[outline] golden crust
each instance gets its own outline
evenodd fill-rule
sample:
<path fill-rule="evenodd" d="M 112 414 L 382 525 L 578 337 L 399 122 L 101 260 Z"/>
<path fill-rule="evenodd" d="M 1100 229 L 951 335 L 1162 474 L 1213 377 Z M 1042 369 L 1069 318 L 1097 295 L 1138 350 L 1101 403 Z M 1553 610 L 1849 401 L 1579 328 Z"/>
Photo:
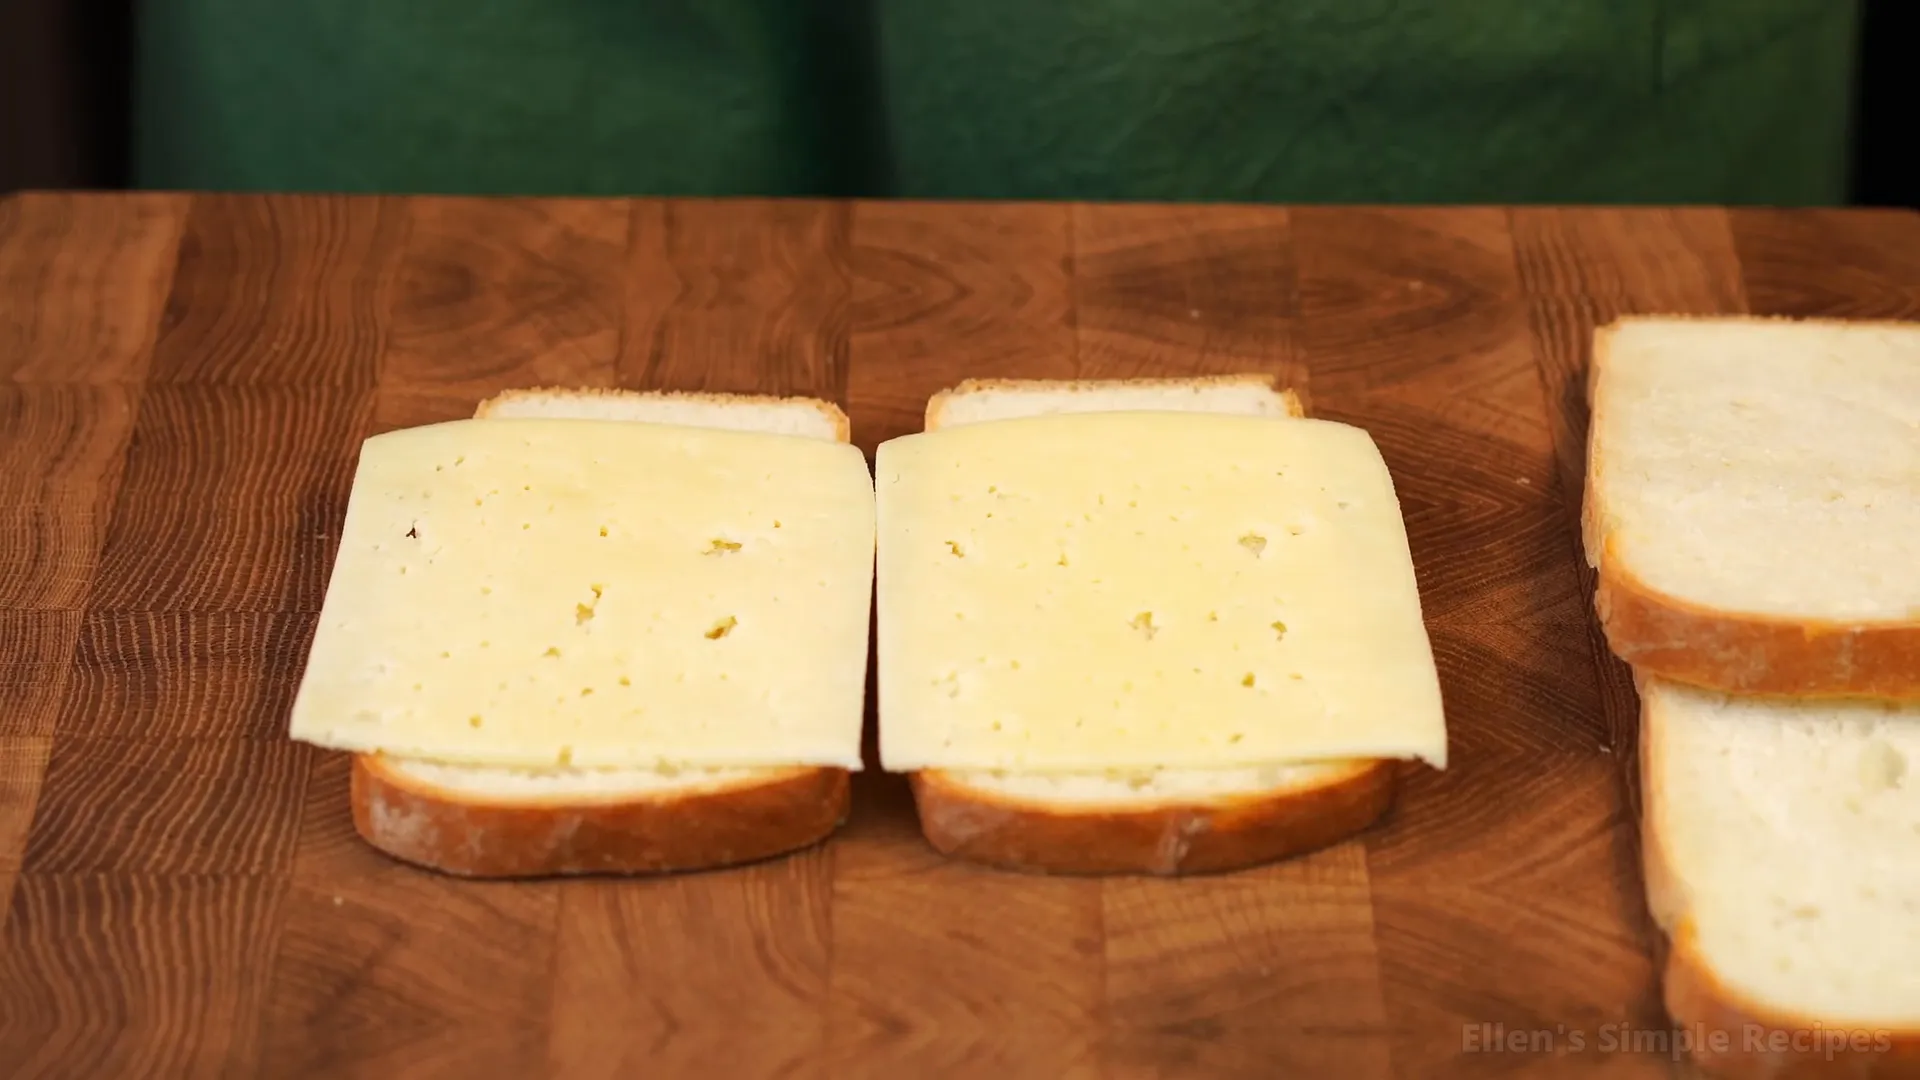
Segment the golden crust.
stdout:
<path fill-rule="evenodd" d="M 1381 760 L 1346 762 L 1348 768 L 1320 783 L 1272 793 L 1245 793 L 1210 799 L 1171 800 L 1155 804 L 1073 805 L 1019 800 L 973 786 L 944 770 L 914 773 L 911 784 L 925 837 L 942 854 L 1007 869 L 1060 874 L 1147 874 L 1169 876 L 1230 871 L 1297 855 L 1336 843 L 1371 826 L 1390 808 L 1395 794 L 1396 762 Z"/>
<path fill-rule="evenodd" d="M 462 877 L 507 877 L 651 873 L 713 868 L 757 860 L 807 847 L 829 836 L 846 818 L 850 802 L 848 773 L 844 769 L 811 767 L 769 770 L 767 778 L 713 788 L 649 793 L 628 798 L 539 803 L 487 800 L 469 793 L 444 790 L 399 771 L 379 755 L 360 754 L 352 758 L 351 809 L 356 831 L 371 846 L 403 861 Z"/>
<path fill-rule="evenodd" d="M 1355 760 L 1323 783 L 1265 793 L 1094 806 L 1022 801 L 967 783 L 961 773 L 928 769 L 909 777 L 924 833 L 930 844 L 945 855 L 1009 869 L 1041 873 L 1175 875 L 1227 871 L 1297 855 L 1338 842 L 1371 826 L 1392 804 L 1398 779 L 1395 761 Z M 1217 386 L 1256 386 L 1280 393 L 1289 416 L 1305 417 L 1302 400 L 1269 374 L 1246 374 L 1183 378 L 1099 380 L 967 380 L 930 398 L 924 428 L 937 431 L 953 398 L 982 391 L 1093 392 L 1119 387 L 1157 386 L 1172 389 Z"/>
<path fill-rule="evenodd" d="M 1621 568 L 1608 565 L 1604 550 L 1595 606 L 1611 650 L 1628 664 L 1672 681 L 1728 693 L 1772 697 L 1920 699 L 1920 624 L 1844 624 L 1823 620 L 1797 622 L 1712 610 L 1653 591 Z"/>
<path fill-rule="evenodd" d="M 1799 620 L 1713 609 L 1665 594 L 1646 585 L 1622 566 L 1612 547 L 1599 494 L 1605 463 L 1591 437 L 1587 449 L 1587 481 L 1582 497 L 1581 528 L 1586 561 L 1599 572 L 1594 606 L 1611 650 L 1630 666 L 1669 680 L 1723 692 L 1762 696 L 1901 699 L 1920 698 L 1920 622 L 1846 624 L 1828 620 Z M 1597 373 L 1606 365 L 1612 334 L 1625 318 L 1597 329 L 1588 380 L 1590 409 L 1597 418 L 1606 406 Z M 1818 322 L 1822 321 L 1749 318 L 1724 321 Z"/>
<path fill-rule="evenodd" d="M 1677 1028 L 1707 1035 L 1710 1041 L 1691 1045 L 1693 1062 L 1712 1075 L 1748 1080 L 1823 1080 L 1845 1078 L 1920 1077 L 1920 1030 L 1861 1030 L 1815 1017 L 1785 1015 L 1759 1005 L 1725 984 L 1699 950 L 1688 899 L 1666 847 L 1662 820 L 1665 793 L 1659 781 L 1657 723 L 1643 699 L 1639 761 L 1643 799 L 1641 834 L 1643 872 L 1648 908 L 1660 937 L 1657 952 L 1662 958 L 1662 992 L 1668 1015 Z M 1823 1039 L 1849 1039 L 1847 1045 L 1830 1047 Z"/>

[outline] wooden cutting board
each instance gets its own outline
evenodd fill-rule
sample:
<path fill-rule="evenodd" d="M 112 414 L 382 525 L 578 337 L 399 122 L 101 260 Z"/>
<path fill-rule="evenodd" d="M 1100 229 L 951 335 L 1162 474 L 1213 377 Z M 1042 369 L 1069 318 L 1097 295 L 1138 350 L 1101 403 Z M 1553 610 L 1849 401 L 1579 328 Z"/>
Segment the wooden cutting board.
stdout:
<path fill-rule="evenodd" d="M 0 1057 L 8 1076 L 1275 1076 L 1667 1075 L 1669 1067 L 1631 810 L 1635 695 L 1596 633 L 1574 527 L 1585 423 L 1580 387 L 1591 326 L 1621 312 L 1666 311 L 1913 317 L 1920 311 L 1920 216 L 1889 212 L 1422 210 L 30 195 L 0 202 Z M 1365 426 L 1382 446 L 1400 490 L 1450 715 L 1452 767 L 1412 772 L 1392 816 L 1358 841 L 1254 871 L 1180 881 L 1044 879 L 942 861 L 921 843 L 903 782 L 864 774 L 846 830 L 816 850 L 747 868 L 656 880 L 468 883 L 394 864 L 358 843 L 347 817 L 345 760 L 284 739 L 284 723 L 328 574 L 359 440 L 374 431 L 467 415 L 482 396 L 516 385 L 623 386 L 814 394 L 843 403 L 863 448 L 916 429 L 926 396 L 964 377 L 1105 377 L 1247 371 L 1282 374 L 1319 415 Z"/>

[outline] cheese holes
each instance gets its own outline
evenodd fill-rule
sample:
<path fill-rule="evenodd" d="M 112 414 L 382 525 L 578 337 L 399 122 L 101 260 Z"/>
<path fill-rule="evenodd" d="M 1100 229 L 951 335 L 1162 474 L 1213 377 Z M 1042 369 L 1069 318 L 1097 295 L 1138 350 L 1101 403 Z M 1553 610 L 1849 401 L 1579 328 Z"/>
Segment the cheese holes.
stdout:
<path fill-rule="evenodd" d="M 1276 640 L 1284 640 L 1287 632 L 1287 625 L 1282 621 L 1276 621 L 1270 624 L 1276 635 Z"/>
<path fill-rule="evenodd" d="M 712 556 L 717 555 L 727 555 L 741 550 L 743 544 L 722 538 L 715 538 L 710 541 L 710 545 L 705 554 Z"/>
<path fill-rule="evenodd" d="M 584 627 L 595 617 L 597 606 L 603 595 L 604 587 L 599 584 L 593 584 L 589 586 L 593 601 L 577 603 L 575 611 L 576 625 Z"/>
<path fill-rule="evenodd" d="M 736 617 L 729 615 L 717 621 L 705 633 L 705 637 L 709 640 L 719 640 L 725 638 L 739 624 Z"/>
<path fill-rule="evenodd" d="M 1264 536 L 1254 532 L 1250 532 L 1237 539 L 1239 544 L 1257 558 L 1262 555 L 1267 545 L 1267 540 Z"/>

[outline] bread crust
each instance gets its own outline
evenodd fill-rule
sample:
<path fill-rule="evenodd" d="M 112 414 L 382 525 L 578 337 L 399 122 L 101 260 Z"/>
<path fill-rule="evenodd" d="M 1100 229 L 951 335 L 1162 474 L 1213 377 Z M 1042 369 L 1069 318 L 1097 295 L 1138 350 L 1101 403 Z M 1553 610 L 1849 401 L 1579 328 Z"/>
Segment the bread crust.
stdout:
<path fill-rule="evenodd" d="M 831 834 L 845 821 L 850 803 L 850 777 L 845 769 L 822 767 L 759 770 L 752 776 L 721 784 L 559 800 L 490 799 L 471 792 L 446 789 L 407 773 L 377 753 L 352 755 L 350 802 L 355 829 L 366 843 L 398 860 L 455 875 L 480 878 L 652 873 L 711 869 L 765 858 L 813 845 Z M 488 419 L 502 403 L 544 396 L 682 400 L 715 405 L 808 405 L 833 420 L 836 442 L 850 441 L 849 419 L 837 405 L 820 399 L 738 394 L 560 388 L 509 390 L 479 403 L 474 417 Z"/>
<path fill-rule="evenodd" d="M 550 396 L 611 399 L 672 400 L 718 405 L 748 406 L 757 405 L 806 405 L 819 411 L 833 423 L 836 441 L 849 442 L 851 435 L 849 418 L 839 406 L 823 399 L 759 394 L 676 391 L 641 391 L 616 388 L 535 388 L 509 389 L 481 402 L 475 412 L 475 419 L 489 418 L 499 406 L 517 400 Z"/>
<path fill-rule="evenodd" d="M 1068 804 L 1018 799 L 967 783 L 962 773 L 929 769 L 909 775 L 924 837 L 944 855 L 1010 870 L 1060 875 L 1184 875 L 1241 869 L 1329 846 L 1367 829 L 1390 809 L 1397 789 L 1397 761 L 1355 760 L 1328 782 L 1273 791 L 1144 803 Z M 1305 417 L 1303 401 L 1269 374 L 1241 374 L 1182 378 L 1097 380 L 967 380 L 930 398 L 923 427 L 938 431 L 953 400 L 975 392 L 1096 392 L 1109 388 L 1150 386 L 1176 390 L 1198 387 L 1255 386 L 1278 393 L 1288 416 Z"/>
<path fill-rule="evenodd" d="M 804 767 L 767 771 L 771 775 L 708 788 L 654 793 L 643 796 L 541 802 L 482 799 L 471 793 L 445 790 L 397 770 L 381 754 L 354 755 L 350 782 L 352 814 L 356 830 L 367 843 L 398 859 L 452 875 L 483 878 L 652 873 L 715 868 L 767 858 L 812 845 L 834 832 L 845 821 L 850 803 L 848 772 L 842 768 Z"/>
<path fill-rule="evenodd" d="M 1684 887 L 1665 845 L 1663 786 L 1658 782 L 1660 743 L 1643 693 L 1639 761 L 1643 799 L 1641 827 L 1643 872 L 1648 908 L 1660 935 L 1663 1001 L 1674 1026 L 1722 1040 L 1718 1046 L 1695 1039 L 1690 1047 L 1693 1062 L 1712 1075 L 1744 1080 L 1866 1080 L 1870 1078 L 1920 1077 L 1920 1029 L 1884 1030 L 1885 1043 L 1877 1043 L 1883 1029 L 1863 1030 L 1809 1016 L 1784 1015 L 1760 1005 L 1724 983 L 1700 951 Z M 1869 1042 L 1829 1049 L 1820 1038 L 1857 1036 Z"/>
<path fill-rule="evenodd" d="M 1324 783 L 1272 793 L 1243 793 L 1202 800 L 1174 800 L 1148 805 L 1120 804 L 1077 806 L 1021 800 L 971 786 L 951 772 L 931 770 L 913 774 L 910 781 L 925 837 L 941 854 L 1006 869 L 1054 874 L 1141 874 L 1168 876 L 1221 872 L 1249 867 L 1326 847 L 1370 827 L 1388 811 L 1395 797 L 1397 762 L 1361 759 Z"/>
<path fill-rule="evenodd" d="M 1845 623 L 1829 620 L 1796 620 L 1767 615 L 1713 609 L 1654 590 L 1622 566 L 1607 528 L 1598 481 L 1607 467 L 1591 437 L 1587 447 L 1587 482 L 1582 496 L 1581 529 L 1587 562 L 1598 571 L 1595 609 L 1611 650 L 1629 665 L 1669 680 L 1723 692 L 1760 696 L 1898 699 L 1920 698 L 1920 621 Z M 1606 365 L 1611 337 L 1628 318 L 1597 329 L 1587 383 L 1591 413 L 1597 418 L 1606 406 L 1598 372 Z M 1820 321 L 1749 318 L 1749 322 L 1815 322 Z"/>
<path fill-rule="evenodd" d="M 1610 648 L 1625 662 L 1665 679 L 1723 692 L 1757 696 L 1896 699 L 1920 698 L 1920 624 L 1845 624 L 1824 620 L 1798 622 L 1708 609 L 1652 590 L 1603 555 L 1594 604 Z"/>
<path fill-rule="evenodd" d="M 1283 400 L 1288 416 L 1303 417 L 1305 413 L 1301 400 L 1292 388 L 1280 388 L 1278 376 L 1253 373 L 1205 376 L 1126 379 L 1061 380 L 1039 379 L 967 379 L 930 397 L 924 415 L 923 426 L 926 431 L 934 431 L 944 424 L 947 409 L 954 399 L 982 392 L 1092 393 L 1115 388 L 1153 388 L 1180 390 L 1220 387 L 1255 387 L 1274 391 Z"/>

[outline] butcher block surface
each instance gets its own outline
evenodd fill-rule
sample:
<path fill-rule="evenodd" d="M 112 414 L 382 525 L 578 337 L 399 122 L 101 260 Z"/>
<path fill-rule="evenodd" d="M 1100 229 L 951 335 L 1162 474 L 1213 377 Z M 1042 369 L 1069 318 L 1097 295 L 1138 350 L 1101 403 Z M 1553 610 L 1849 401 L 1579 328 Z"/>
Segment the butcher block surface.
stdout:
<path fill-rule="evenodd" d="M 1697 312 L 1911 318 L 1920 313 L 1920 216 L 1892 211 L 1406 209 L 22 194 L 0 205 L 0 1076 L 917 1077 L 1670 1075 L 1652 931 L 1642 903 L 1632 790 L 1636 695 L 1598 636 L 1575 528 L 1586 420 L 1581 388 L 1592 327 L 1625 312 Z M 856 778 L 850 822 L 822 847 L 740 869 L 664 878 L 475 883 L 394 863 L 358 841 L 348 814 L 346 758 L 286 739 L 287 714 L 322 600 L 360 440 L 379 431 L 469 415 L 482 397 L 513 386 L 591 386 L 807 394 L 841 403 L 862 448 L 917 429 L 927 396 L 964 378 L 1169 376 L 1250 371 L 1278 374 L 1321 416 L 1365 427 L 1384 451 L 1402 500 L 1449 716 L 1450 768 L 1409 767 L 1396 808 L 1363 837 L 1276 866 L 1186 880 L 1040 878 L 944 861 L 920 837 L 904 780 L 871 770 Z"/>

